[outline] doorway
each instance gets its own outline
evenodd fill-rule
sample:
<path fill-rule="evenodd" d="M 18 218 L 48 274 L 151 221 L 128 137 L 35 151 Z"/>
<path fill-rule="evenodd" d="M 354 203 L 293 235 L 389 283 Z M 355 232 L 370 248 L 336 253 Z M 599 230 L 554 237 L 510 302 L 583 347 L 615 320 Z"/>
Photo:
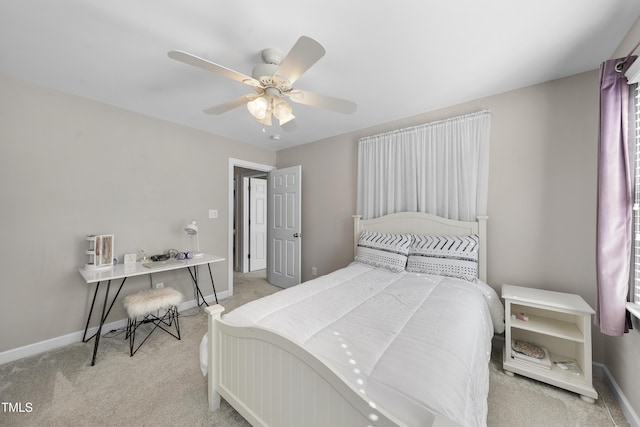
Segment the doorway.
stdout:
<path fill-rule="evenodd" d="M 245 179 L 265 177 L 268 172 L 275 169 L 275 167 L 267 165 L 230 158 L 229 163 L 229 221 L 228 278 L 229 295 L 233 295 L 233 288 L 234 274 L 242 273 L 245 269 L 249 270 L 250 262 L 245 256 L 251 252 L 245 247 L 249 245 L 251 228 L 245 215 L 245 204 L 250 205 L 249 201 L 245 202 L 245 196 L 250 197 L 250 191 L 245 191 L 244 186 Z M 264 257 L 265 266 L 267 256 L 265 251 Z M 261 239 L 255 235 L 256 241 Z M 260 253 L 252 256 L 260 257 Z"/>
<path fill-rule="evenodd" d="M 236 177 L 236 220 L 235 224 L 236 248 L 234 256 L 235 271 L 239 273 L 248 273 L 266 269 L 267 243 L 267 210 L 266 206 L 267 200 L 267 175 L 263 172 L 236 167 L 234 172 Z"/>

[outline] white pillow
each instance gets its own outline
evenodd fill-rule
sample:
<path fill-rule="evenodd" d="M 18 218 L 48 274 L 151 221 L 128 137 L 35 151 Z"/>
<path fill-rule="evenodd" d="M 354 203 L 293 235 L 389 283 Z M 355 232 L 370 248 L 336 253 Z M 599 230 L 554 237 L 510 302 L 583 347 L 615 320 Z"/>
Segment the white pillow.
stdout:
<path fill-rule="evenodd" d="M 407 268 L 409 272 L 430 274 L 460 278 L 470 281 L 475 281 L 478 274 L 478 255 L 479 239 L 477 235 L 455 236 L 439 236 L 413 235 L 408 257 Z"/>
<path fill-rule="evenodd" d="M 364 230 L 359 239 L 356 252 L 355 261 L 366 264 L 371 266 L 384 268 L 397 273 L 403 272 L 406 266 L 409 249 L 412 240 L 410 235 L 406 234 L 387 234 Z"/>
<path fill-rule="evenodd" d="M 483 294 L 489 308 L 494 328 L 494 333 L 501 334 L 505 331 L 505 309 L 496 291 L 487 284 L 480 280 L 476 280 L 475 285 L 479 287 Z"/>

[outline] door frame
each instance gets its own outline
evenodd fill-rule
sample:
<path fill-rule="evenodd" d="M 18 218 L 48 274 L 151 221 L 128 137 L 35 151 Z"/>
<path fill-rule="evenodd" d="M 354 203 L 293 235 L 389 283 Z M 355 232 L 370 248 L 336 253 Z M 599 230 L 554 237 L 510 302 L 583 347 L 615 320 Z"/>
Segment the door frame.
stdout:
<path fill-rule="evenodd" d="M 228 275 L 228 290 L 229 296 L 233 296 L 233 258 L 234 260 L 233 247 L 234 240 L 233 231 L 233 226 L 235 206 L 234 201 L 234 166 L 251 169 L 263 172 L 268 172 L 277 168 L 275 166 L 262 164 L 229 157 L 228 178 L 228 249 L 227 253 Z"/>

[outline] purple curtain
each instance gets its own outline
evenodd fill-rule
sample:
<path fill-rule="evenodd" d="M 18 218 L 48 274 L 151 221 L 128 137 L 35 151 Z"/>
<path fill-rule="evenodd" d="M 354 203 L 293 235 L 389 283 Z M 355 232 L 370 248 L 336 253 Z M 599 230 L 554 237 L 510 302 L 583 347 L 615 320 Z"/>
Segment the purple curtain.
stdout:
<path fill-rule="evenodd" d="M 602 333 L 613 336 L 620 336 L 626 332 L 626 306 L 631 258 L 632 230 L 632 205 L 630 168 L 628 156 L 628 111 L 629 89 L 624 73 L 633 60 L 621 58 L 604 62 L 600 69 L 600 124 L 598 148 L 598 181 L 596 258 L 597 274 L 597 304 L 595 318 L 595 324 L 599 326 Z"/>

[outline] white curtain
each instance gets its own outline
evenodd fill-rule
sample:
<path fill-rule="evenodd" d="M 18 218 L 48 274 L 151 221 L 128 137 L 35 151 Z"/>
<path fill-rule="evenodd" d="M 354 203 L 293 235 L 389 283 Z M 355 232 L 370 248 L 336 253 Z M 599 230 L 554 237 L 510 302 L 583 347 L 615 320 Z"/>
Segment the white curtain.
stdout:
<path fill-rule="evenodd" d="M 365 220 L 396 212 L 424 212 L 456 220 L 475 221 L 477 216 L 486 215 L 488 186 L 490 115 L 489 110 L 359 139 L 358 149 L 357 211 Z"/>

